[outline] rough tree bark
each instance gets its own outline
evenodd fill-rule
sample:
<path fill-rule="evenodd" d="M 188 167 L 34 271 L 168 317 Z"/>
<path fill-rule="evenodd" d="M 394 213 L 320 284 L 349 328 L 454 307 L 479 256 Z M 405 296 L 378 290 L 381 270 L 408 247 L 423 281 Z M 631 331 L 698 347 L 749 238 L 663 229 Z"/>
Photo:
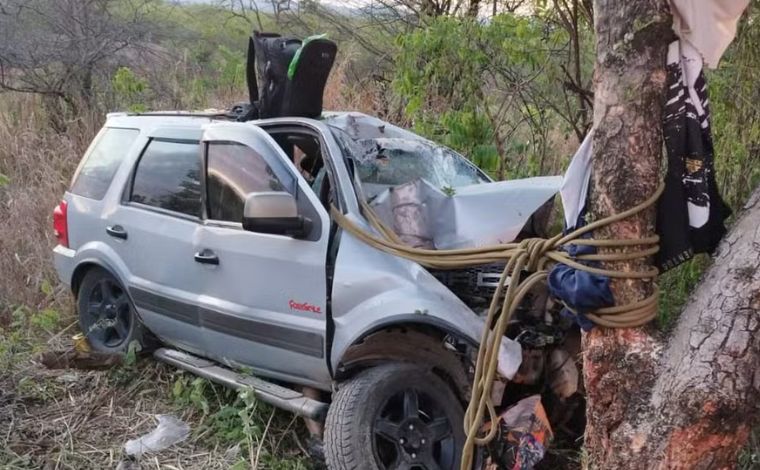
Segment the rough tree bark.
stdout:
<path fill-rule="evenodd" d="M 584 377 L 587 393 L 586 466 L 595 469 L 702 469 L 733 468 L 738 453 L 760 415 L 757 400 L 760 389 L 760 318 L 760 188 L 751 200 L 747 213 L 740 218 L 719 248 L 719 254 L 681 316 L 674 332 L 667 339 L 651 327 L 631 329 L 595 329 L 584 337 Z M 662 144 L 661 119 L 666 76 L 665 63 L 667 44 L 673 39 L 670 16 L 666 0 L 594 1 L 597 54 L 595 73 L 594 136 L 591 199 L 592 215 L 598 219 L 639 204 L 655 191 L 659 181 Z M 597 234 L 601 238 L 637 238 L 652 235 L 654 228 L 654 210 L 613 225 Z M 618 303 L 637 301 L 652 292 L 652 283 L 639 281 L 614 281 L 612 287 Z M 607 267 L 626 270 L 642 269 L 646 262 L 617 263 Z"/>

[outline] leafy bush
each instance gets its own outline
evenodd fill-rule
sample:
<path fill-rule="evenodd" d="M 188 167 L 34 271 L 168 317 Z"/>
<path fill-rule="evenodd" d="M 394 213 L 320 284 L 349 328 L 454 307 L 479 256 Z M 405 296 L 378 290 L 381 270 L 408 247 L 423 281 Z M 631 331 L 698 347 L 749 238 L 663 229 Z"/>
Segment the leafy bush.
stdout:
<path fill-rule="evenodd" d="M 531 176 L 562 165 L 546 165 L 546 159 L 565 160 L 567 155 L 551 153 L 550 130 L 558 128 L 569 134 L 579 118 L 579 110 L 569 101 L 562 82 L 566 57 L 567 32 L 544 17 L 501 13 L 485 24 L 469 18 L 438 17 L 432 20 L 427 28 L 419 29 L 398 38 L 399 51 L 393 84 L 395 90 L 406 102 L 405 112 L 417 131 L 464 153 L 499 179 Z"/>
<path fill-rule="evenodd" d="M 143 112 L 147 110 L 146 101 L 146 96 L 149 92 L 149 88 L 146 81 L 136 76 L 130 68 L 126 67 L 120 67 L 113 76 L 112 81 L 112 87 L 115 97 L 117 103 L 132 112 Z"/>

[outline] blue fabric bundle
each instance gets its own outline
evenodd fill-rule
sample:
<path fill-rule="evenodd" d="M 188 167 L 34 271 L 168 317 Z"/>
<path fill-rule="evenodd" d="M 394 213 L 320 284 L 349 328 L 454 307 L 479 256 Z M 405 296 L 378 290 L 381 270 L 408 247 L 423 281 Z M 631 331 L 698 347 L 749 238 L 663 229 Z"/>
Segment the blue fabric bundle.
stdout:
<path fill-rule="evenodd" d="M 562 311 L 562 315 L 572 317 L 583 330 L 588 331 L 595 325 L 584 314 L 600 308 L 614 306 L 614 298 L 610 288 L 610 281 L 609 277 L 577 269 L 558 262 L 552 269 L 548 276 L 548 287 L 551 295 L 561 300 L 567 306 Z M 567 245 L 564 250 L 573 257 L 580 255 L 593 254 L 597 251 L 595 247 L 583 245 Z M 578 217 L 578 222 L 575 227 L 566 230 L 566 233 L 584 225 L 583 214 Z M 598 266 L 598 262 L 585 262 L 590 266 Z M 587 232 L 581 238 L 591 238 L 592 234 Z"/>

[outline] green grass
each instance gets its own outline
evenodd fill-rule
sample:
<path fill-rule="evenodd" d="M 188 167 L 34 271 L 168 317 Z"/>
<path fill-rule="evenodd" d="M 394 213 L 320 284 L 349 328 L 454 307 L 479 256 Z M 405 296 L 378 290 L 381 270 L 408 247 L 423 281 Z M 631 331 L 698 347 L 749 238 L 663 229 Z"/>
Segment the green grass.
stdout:
<path fill-rule="evenodd" d="M 711 262 L 707 255 L 697 255 L 692 259 L 661 275 L 658 280 L 660 293 L 658 321 L 662 329 L 668 330 L 674 326 L 682 309 L 686 304 L 693 290 L 700 280 L 702 275 Z"/>
<path fill-rule="evenodd" d="M 738 470 L 756 470 L 760 469 L 760 427 L 756 427 L 750 435 L 749 441 L 747 445 L 740 455 L 737 467 Z"/>

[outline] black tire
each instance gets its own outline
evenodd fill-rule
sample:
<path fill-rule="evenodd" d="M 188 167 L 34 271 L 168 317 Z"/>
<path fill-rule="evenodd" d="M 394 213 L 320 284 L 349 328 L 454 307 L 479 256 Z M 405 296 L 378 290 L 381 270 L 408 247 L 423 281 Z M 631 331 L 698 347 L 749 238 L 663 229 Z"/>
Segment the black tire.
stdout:
<path fill-rule="evenodd" d="M 325 430 L 325 453 L 329 470 L 380 470 L 427 469 L 458 470 L 465 438 L 463 430 L 463 408 L 452 389 L 429 368 L 407 363 L 390 363 L 371 368 L 340 384 L 327 415 Z"/>
<path fill-rule="evenodd" d="M 147 332 L 137 316 L 136 311 L 123 286 L 116 278 L 107 271 L 101 268 L 92 268 L 85 275 L 80 284 L 77 296 L 77 304 L 80 328 L 87 338 L 92 349 L 99 352 L 114 353 L 124 353 L 128 351 L 129 345 L 132 341 L 139 341 L 142 350 L 147 346 Z"/>

